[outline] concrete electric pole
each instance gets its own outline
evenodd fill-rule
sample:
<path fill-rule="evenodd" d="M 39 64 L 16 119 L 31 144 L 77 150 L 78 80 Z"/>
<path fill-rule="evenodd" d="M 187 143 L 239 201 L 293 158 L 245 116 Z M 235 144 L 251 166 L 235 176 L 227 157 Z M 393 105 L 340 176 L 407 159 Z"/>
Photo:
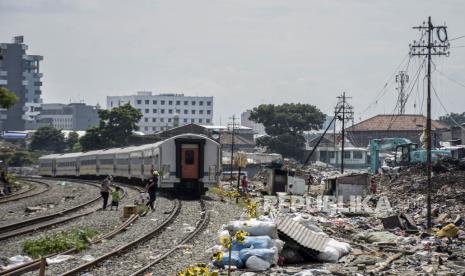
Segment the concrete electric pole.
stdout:
<path fill-rule="evenodd" d="M 427 90 L 427 112 L 426 133 L 427 155 L 427 228 L 431 229 L 432 224 L 431 213 L 431 191 L 432 185 L 431 181 L 432 161 L 431 153 L 432 143 L 431 139 L 432 135 L 431 130 L 431 57 L 435 55 L 439 56 L 444 55 L 448 56 L 450 44 L 448 41 L 447 30 L 447 26 L 434 26 L 431 21 L 431 17 L 428 17 L 428 22 L 425 22 L 420 26 L 412 28 L 428 33 L 427 42 L 422 37 L 419 41 L 415 41 L 410 45 L 410 56 L 426 56 L 428 61 L 427 74 L 427 79 L 428 83 Z M 438 40 L 433 39 L 434 34 Z"/>

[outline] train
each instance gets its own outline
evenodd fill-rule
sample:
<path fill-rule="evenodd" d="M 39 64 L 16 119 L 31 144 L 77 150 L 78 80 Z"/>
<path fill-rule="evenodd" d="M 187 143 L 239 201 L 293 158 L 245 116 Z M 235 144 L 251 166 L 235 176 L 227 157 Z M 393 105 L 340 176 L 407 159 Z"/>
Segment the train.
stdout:
<path fill-rule="evenodd" d="M 117 180 L 133 183 L 142 183 L 149 178 L 152 170 L 156 170 L 160 173 L 158 185 L 159 189 L 175 192 L 182 192 L 202 194 L 209 188 L 217 185 L 221 174 L 221 148 L 219 143 L 212 139 L 203 135 L 187 133 L 179 135 L 154 143 L 137 146 L 132 146 L 91 151 L 46 155 L 39 158 L 39 175 L 45 177 L 85 178 L 90 179 L 102 178 L 111 175 Z"/>

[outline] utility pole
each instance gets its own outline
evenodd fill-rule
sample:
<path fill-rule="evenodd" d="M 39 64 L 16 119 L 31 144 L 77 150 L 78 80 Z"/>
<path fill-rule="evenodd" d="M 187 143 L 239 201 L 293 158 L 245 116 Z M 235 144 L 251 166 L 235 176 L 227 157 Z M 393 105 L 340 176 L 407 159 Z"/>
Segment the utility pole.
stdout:
<path fill-rule="evenodd" d="M 348 120 L 352 120 L 353 118 L 353 112 L 352 109 L 354 108 L 347 103 L 347 99 L 352 97 L 346 97 L 346 93 L 344 91 L 342 96 L 338 96 L 339 101 L 336 107 L 336 111 L 335 113 L 338 119 L 343 122 L 342 123 L 341 136 L 342 136 L 341 145 L 341 173 L 344 173 L 344 158 L 345 138 L 345 121 Z M 342 113 L 342 115 L 337 115 L 338 114 L 339 114 Z"/>
<path fill-rule="evenodd" d="M 434 26 L 431 21 L 431 17 L 428 17 L 428 22 L 425 22 L 420 26 L 412 28 L 417 29 L 420 31 L 426 31 L 428 35 L 427 41 L 421 39 L 410 44 L 410 56 L 427 56 L 428 63 L 427 72 L 428 87 L 427 90 L 427 112 L 426 133 L 427 155 L 427 228 L 431 229 L 432 224 L 431 211 L 431 191 L 432 187 L 431 178 L 432 166 L 431 149 L 432 147 L 431 134 L 431 58 L 434 54 L 439 56 L 444 55 L 448 56 L 449 54 L 448 50 L 450 46 L 447 35 L 447 26 Z M 433 42 L 433 31 L 436 31 L 436 38 L 440 41 L 434 40 Z"/>
<path fill-rule="evenodd" d="M 405 71 L 400 71 L 398 75 L 396 75 L 396 82 L 399 83 L 399 87 L 397 89 L 399 93 L 398 100 L 400 108 L 399 113 L 401 115 L 405 114 L 405 108 L 406 100 L 405 90 L 404 92 L 405 85 L 409 80 L 409 76 L 407 75 Z"/>
<path fill-rule="evenodd" d="M 231 135 L 232 133 L 231 146 L 231 151 L 230 168 L 230 178 L 232 181 L 233 174 L 234 152 L 235 128 L 235 120 L 237 119 L 234 114 L 231 119 L 232 119 L 232 128 Z"/>

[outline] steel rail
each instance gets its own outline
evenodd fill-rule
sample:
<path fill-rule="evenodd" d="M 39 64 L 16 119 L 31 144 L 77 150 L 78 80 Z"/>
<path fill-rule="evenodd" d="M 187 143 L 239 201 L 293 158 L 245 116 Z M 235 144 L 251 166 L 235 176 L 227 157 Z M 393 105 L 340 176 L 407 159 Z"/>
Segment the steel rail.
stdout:
<path fill-rule="evenodd" d="M 46 187 L 44 190 L 36 191 L 38 192 L 28 193 L 34 191 L 37 187 L 33 187 L 24 191 L 9 195 L 0 197 L 0 203 L 6 203 L 23 199 L 38 195 L 46 192 L 50 190 L 50 185 L 47 183 L 42 182 L 33 180 L 26 180 L 27 182 L 40 184 L 45 186 Z"/>
<path fill-rule="evenodd" d="M 101 195 L 82 204 L 68 208 L 59 212 L 43 216 L 35 217 L 28 220 L 18 222 L 6 225 L 0 227 L 0 241 L 19 235 L 31 232 L 65 222 L 84 216 L 88 215 L 102 208 L 94 208 L 89 211 L 82 213 L 70 216 L 65 216 L 66 214 L 74 212 L 93 204 L 95 202 L 101 198 Z M 79 182 L 94 186 L 98 186 L 97 183 L 88 181 L 81 181 Z M 126 196 L 126 191 L 123 189 L 124 192 L 123 197 Z M 47 221 L 49 223 L 42 223 Z"/>
<path fill-rule="evenodd" d="M 101 198 L 101 196 L 92 199 L 79 205 L 68 208 L 58 212 L 42 216 L 35 217 L 27 220 L 22 221 L 1 226 L 0 227 L 0 234 L 3 234 L 13 230 L 26 227 L 35 224 L 53 219 L 55 218 L 64 216 L 66 214 L 73 212 L 89 205 L 95 202 Z M 0 235 L 0 240 L 4 239 L 6 239 L 2 237 L 5 235 Z"/>
<path fill-rule="evenodd" d="M 193 238 L 201 231 L 205 228 L 209 220 L 209 216 L 206 209 L 205 202 L 201 199 L 200 201 L 202 212 L 201 218 L 200 219 L 194 231 L 193 231 L 182 240 L 175 246 L 170 249 L 157 258 L 152 261 L 148 264 L 135 272 L 134 272 L 129 276 L 134 276 L 141 275 L 151 267 L 158 263 L 167 257 L 181 246 L 192 239 Z"/>
<path fill-rule="evenodd" d="M 180 211 L 181 207 L 181 203 L 177 198 L 169 216 L 161 223 L 150 232 L 134 240 L 115 249 L 101 256 L 90 262 L 84 264 L 80 266 L 61 274 L 61 276 L 77 275 L 78 273 L 88 269 L 115 255 L 119 254 L 151 238 L 162 230 L 175 219 L 178 215 Z"/>
<path fill-rule="evenodd" d="M 38 270 L 40 267 L 41 259 L 39 258 L 34 260 L 12 268 L 4 271 L 0 271 L 0 275 L 4 275 L 13 276 L 20 275 L 27 272 Z M 107 239 L 111 238 L 124 230 L 132 224 L 135 220 L 140 217 L 137 215 L 133 215 L 130 217 L 116 228 L 110 232 L 96 238 L 91 241 L 91 244 L 95 244 Z M 62 252 L 56 253 L 51 254 L 44 257 L 45 258 L 49 258 L 58 255 L 64 255 L 73 253 L 77 251 L 76 247 Z"/>
<path fill-rule="evenodd" d="M 21 265 L 4 271 L 0 271 L 0 275 L 20 275 L 27 272 L 37 270 L 39 269 L 41 260 L 42 259 L 38 258 L 30 262 L 25 263 Z M 92 240 L 90 244 L 95 244 L 101 242 L 105 239 L 111 238 L 127 228 L 137 219 L 139 218 L 139 215 L 133 215 L 130 217 L 116 228 L 109 232 Z M 45 258 L 49 258 L 61 254 L 68 254 L 76 252 L 76 248 L 72 248 L 63 252 L 55 253 L 51 254 L 44 257 Z M 135 187 L 128 185 L 124 185 L 122 186 L 140 191 L 140 187 Z M 122 197 L 123 198 L 127 195 L 127 191 L 123 189 L 124 193 Z M 87 213 L 86 213 L 82 215 L 87 215 Z M 65 222 L 63 221 L 59 222 L 56 223 Z"/>

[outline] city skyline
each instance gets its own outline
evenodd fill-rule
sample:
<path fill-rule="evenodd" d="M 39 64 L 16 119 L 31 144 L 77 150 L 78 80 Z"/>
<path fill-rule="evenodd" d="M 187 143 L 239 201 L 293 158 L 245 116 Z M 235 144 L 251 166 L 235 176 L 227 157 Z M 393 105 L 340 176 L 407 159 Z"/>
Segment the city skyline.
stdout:
<path fill-rule="evenodd" d="M 9 22 L 13 24 L 0 24 L 0 40 L 8 43 L 14 35 L 23 35 L 30 51 L 45 56 L 42 65 L 44 102 L 64 102 L 85 100 L 88 104 L 104 106 L 107 95 L 123 95 L 133 91 L 149 90 L 155 93 L 182 93 L 188 96 L 213 96 L 215 100 L 214 123 L 225 123 L 232 114 L 240 115 L 244 111 L 263 103 L 300 102 L 314 104 L 327 114 L 331 114 L 337 101 L 336 97 L 344 91 L 352 98 L 356 121 L 376 115 L 393 113 L 397 94 L 392 77 L 401 61 L 408 60 L 409 44 L 418 38 L 418 32 L 411 27 L 421 24 L 431 14 L 434 23 L 448 25 L 449 38 L 461 37 L 465 20 L 459 11 L 465 5 L 459 1 L 436 3 L 432 1 L 395 1 L 385 2 L 343 1 L 322 2 L 314 1 L 295 1 L 291 3 L 283 1 L 240 1 L 229 3 L 225 1 L 201 2 L 142 1 L 135 5 L 119 1 L 104 2 L 84 1 L 0 1 L 0 23 Z M 465 101 L 463 90 L 465 65 L 459 62 L 465 58 L 465 38 L 451 41 L 451 56 L 433 59 L 439 71 L 433 71 L 433 85 L 448 112 L 464 112 L 460 103 Z M 425 113 L 422 81 L 418 87 L 412 87 L 412 96 L 406 104 L 406 113 Z M 433 95 L 433 118 L 445 114 L 444 110 Z M 409 63 L 413 74 L 420 63 L 419 58 L 412 58 Z"/>

